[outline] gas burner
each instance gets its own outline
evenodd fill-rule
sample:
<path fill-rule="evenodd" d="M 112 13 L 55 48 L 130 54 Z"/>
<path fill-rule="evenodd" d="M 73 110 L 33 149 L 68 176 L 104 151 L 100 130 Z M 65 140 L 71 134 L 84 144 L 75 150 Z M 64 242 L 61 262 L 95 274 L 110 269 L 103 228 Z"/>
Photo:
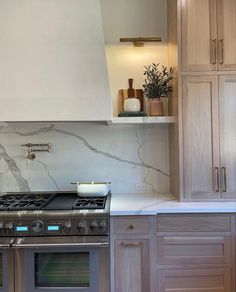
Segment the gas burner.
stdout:
<path fill-rule="evenodd" d="M 10 211 L 15 210 L 13 211 L 22 210 L 37 210 L 42 209 L 45 205 L 51 201 L 54 196 L 54 194 L 17 194 L 13 195 L 9 194 L 8 195 L 4 195 L 0 197 L 0 210 L 5 211 Z"/>
<path fill-rule="evenodd" d="M 92 197 L 88 198 L 78 198 L 74 204 L 73 207 L 74 210 L 91 209 L 104 209 L 105 207 L 106 201 L 106 197 Z"/>

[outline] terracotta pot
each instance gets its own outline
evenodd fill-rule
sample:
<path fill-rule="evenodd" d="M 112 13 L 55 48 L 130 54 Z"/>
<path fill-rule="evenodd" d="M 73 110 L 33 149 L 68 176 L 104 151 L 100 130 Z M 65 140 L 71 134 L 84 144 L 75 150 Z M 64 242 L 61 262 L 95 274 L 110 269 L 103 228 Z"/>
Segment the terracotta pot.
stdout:
<path fill-rule="evenodd" d="M 163 116 L 163 104 L 161 100 L 159 99 L 161 98 L 153 98 L 149 100 L 149 115 L 152 116 Z"/>

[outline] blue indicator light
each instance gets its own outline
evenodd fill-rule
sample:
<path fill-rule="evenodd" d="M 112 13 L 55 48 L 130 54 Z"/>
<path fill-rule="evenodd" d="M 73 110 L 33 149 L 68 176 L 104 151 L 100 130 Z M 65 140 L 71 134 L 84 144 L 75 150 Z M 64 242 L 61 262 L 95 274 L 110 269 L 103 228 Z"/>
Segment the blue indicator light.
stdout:
<path fill-rule="evenodd" d="M 50 231 L 59 231 L 59 226 L 57 225 L 50 225 L 52 226 L 47 226 L 47 230 Z"/>
<path fill-rule="evenodd" d="M 28 231 L 28 227 L 26 226 L 16 226 L 16 231 L 19 232 L 27 232 Z"/>

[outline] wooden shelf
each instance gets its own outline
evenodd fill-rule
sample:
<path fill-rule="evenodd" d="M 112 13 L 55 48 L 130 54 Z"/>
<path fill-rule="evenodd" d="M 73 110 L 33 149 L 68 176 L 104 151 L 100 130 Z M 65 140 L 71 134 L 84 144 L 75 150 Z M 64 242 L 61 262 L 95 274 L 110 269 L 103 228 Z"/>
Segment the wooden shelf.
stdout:
<path fill-rule="evenodd" d="M 159 117 L 115 117 L 110 121 L 107 123 L 112 125 L 121 124 L 170 124 L 175 123 L 176 119 L 175 117 L 169 116 L 163 116 Z"/>

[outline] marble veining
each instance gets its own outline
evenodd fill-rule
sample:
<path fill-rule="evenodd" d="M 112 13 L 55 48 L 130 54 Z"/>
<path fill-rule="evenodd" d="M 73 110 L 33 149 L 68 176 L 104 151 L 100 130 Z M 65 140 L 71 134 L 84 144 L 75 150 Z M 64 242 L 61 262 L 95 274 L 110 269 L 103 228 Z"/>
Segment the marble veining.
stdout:
<path fill-rule="evenodd" d="M 137 184 L 144 183 L 147 191 L 168 193 L 169 189 L 168 133 L 168 128 L 164 126 L 147 126 L 111 127 L 102 123 L 56 123 L 52 124 L 44 123 L 12 123 L 7 126 L 0 126 L 0 192 L 13 191 L 58 190 L 67 190 L 72 188 L 69 182 L 80 180 L 103 180 L 112 181 L 112 192 L 134 192 Z M 36 153 L 36 159 L 27 163 L 26 158 L 26 150 L 20 144 L 30 143 L 50 143 L 54 146 L 52 153 Z"/>
<path fill-rule="evenodd" d="M 11 172 L 14 177 L 16 181 L 20 191 L 30 191 L 30 189 L 27 180 L 23 177 L 20 169 L 13 158 L 9 156 L 6 150 L 3 145 L 0 145 L 1 159 L 3 159 L 7 165 L 8 167 L 6 171 L 1 173 L 4 174 L 8 172 L 8 171 L 12 171 Z"/>

